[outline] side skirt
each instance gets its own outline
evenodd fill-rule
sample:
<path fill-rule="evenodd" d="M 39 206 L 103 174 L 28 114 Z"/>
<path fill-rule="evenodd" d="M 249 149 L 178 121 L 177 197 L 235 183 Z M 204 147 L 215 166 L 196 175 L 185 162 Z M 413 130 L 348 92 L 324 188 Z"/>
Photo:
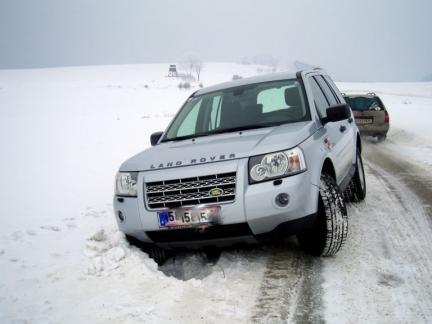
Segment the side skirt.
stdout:
<path fill-rule="evenodd" d="M 350 169 L 349 171 L 345 177 L 341 182 L 339 185 L 339 187 L 342 192 L 346 189 L 355 173 L 356 169 L 356 165 L 354 164 L 353 164 Z"/>

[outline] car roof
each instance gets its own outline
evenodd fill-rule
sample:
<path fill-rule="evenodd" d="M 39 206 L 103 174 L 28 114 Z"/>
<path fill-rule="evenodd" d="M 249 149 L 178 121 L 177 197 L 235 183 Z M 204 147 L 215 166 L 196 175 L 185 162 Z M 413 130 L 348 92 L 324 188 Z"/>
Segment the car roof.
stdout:
<path fill-rule="evenodd" d="M 343 96 L 346 97 L 351 97 L 349 98 L 356 97 L 365 97 L 370 98 L 379 97 L 374 93 L 357 93 L 353 94 L 355 93 L 349 94 L 343 93 Z"/>
<path fill-rule="evenodd" d="M 289 79 L 293 79 L 297 78 L 297 73 L 289 72 L 275 72 L 277 73 L 272 73 L 249 77 L 231 81 L 218 84 L 201 89 L 194 93 L 194 96 L 196 96 L 204 94 L 222 90 L 252 84 L 273 81 L 277 81 Z"/>

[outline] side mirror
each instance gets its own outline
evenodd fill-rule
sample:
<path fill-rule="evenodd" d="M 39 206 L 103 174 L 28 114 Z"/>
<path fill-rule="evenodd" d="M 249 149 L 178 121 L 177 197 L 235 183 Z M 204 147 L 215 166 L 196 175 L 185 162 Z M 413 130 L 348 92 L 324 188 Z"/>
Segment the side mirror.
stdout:
<path fill-rule="evenodd" d="M 324 123 L 332 122 L 335 122 L 347 119 L 351 117 L 351 112 L 350 107 L 346 104 L 337 104 L 339 105 L 334 105 L 329 107 L 326 109 L 327 117 L 323 119 Z"/>
<path fill-rule="evenodd" d="M 150 138 L 151 146 L 155 146 L 158 142 L 163 134 L 163 132 L 156 132 L 152 134 L 151 134 Z"/>

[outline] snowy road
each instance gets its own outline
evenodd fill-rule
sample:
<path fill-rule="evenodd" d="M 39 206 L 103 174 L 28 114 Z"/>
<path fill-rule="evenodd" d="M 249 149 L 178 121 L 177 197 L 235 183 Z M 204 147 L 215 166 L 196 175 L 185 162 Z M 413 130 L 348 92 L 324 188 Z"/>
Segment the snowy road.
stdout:
<path fill-rule="evenodd" d="M 350 322 L 428 322 L 432 317 L 432 302 L 430 274 L 432 269 L 432 251 L 430 247 L 430 238 L 432 233 L 431 218 L 427 211 L 427 202 L 409 189 L 414 183 L 430 193 L 431 188 L 427 186 L 429 180 L 426 174 L 422 178 L 405 176 L 416 172 L 413 165 L 411 169 L 397 168 L 392 165 L 401 158 L 389 152 L 385 153 L 375 144 L 366 142 L 364 151 L 368 176 L 368 194 L 366 202 L 350 207 L 350 239 L 338 261 L 326 260 L 324 274 L 325 301 L 327 308 L 327 319 L 331 321 L 340 321 L 344 314 Z"/>

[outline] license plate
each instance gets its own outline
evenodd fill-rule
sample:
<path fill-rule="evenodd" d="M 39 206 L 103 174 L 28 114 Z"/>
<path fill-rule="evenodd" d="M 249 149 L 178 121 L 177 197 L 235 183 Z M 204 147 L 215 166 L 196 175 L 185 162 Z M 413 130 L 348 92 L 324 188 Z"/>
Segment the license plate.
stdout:
<path fill-rule="evenodd" d="M 158 212 L 159 227 L 163 228 L 176 227 L 187 227 L 204 225 L 208 225 L 214 223 L 218 221 L 220 217 L 220 206 L 211 206 L 213 207 L 195 208 L 178 208 L 166 210 Z"/>
<path fill-rule="evenodd" d="M 357 118 L 356 121 L 357 124 L 371 124 L 373 121 L 373 119 L 367 118 Z"/>

